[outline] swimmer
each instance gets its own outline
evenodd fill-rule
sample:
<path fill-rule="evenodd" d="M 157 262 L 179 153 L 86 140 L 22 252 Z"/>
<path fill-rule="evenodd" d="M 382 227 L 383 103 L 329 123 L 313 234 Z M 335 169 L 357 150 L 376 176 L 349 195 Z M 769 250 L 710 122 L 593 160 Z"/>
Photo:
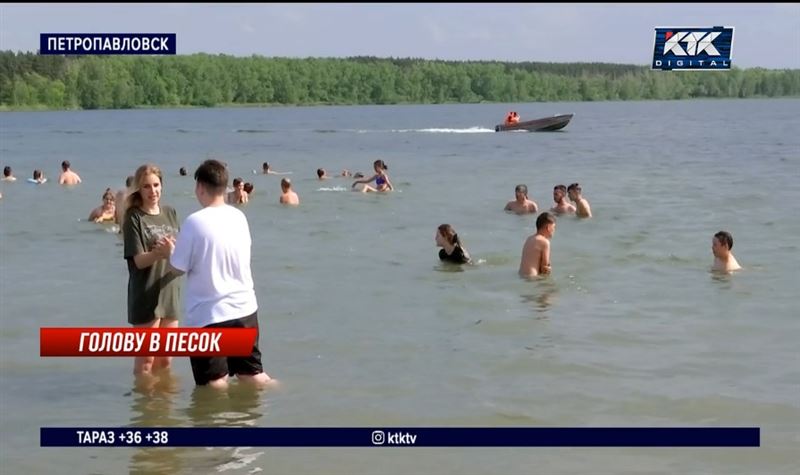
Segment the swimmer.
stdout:
<path fill-rule="evenodd" d="M 262 173 L 265 174 L 283 175 L 292 174 L 292 172 L 277 172 L 272 170 L 270 165 L 267 161 L 262 164 Z"/>
<path fill-rule="evenodd" d="M 503 210 L 513 212 L 517 214 L 526 214 L 535 213 L 538 211 L 538 207 L 536 203 L 528 198 L 528 190 L 526 185 L 522 184 L 516 186 L 515 191 L 515 200 L 509 201 Z"/>
<path fill-rule="evenodd" d="M 81 178 L 74 172 L 70 168 L 71 164 L 68 160 L 64 160 L 61 165 L 62 167 L 62 172 L 59 178 L 59 185 L 75 185 L 81 183 Z"/>
<path fill-rule="evenodd" d="M 374 166 L 375 175 L 367 179 L 357 180 L 353 183 L 351 188 L 355 188 L 357 184 L 362 184 L 364 185 L 360 191 L 365 192 L 385 192 L 393 190 L 393 187 L 386 172 L 388 168 L 384 161 L 379 159 L 374 161 L 373 168 Z M 374 188 L 368 184 L 373 181 L 375 181 L 375 186 Z"/>
<path fill-rule="evenodd" d="M 550 241 L 554 234 L 556 226 L 556 221 L 554 216 L 548 212 L 543 212 L 538 217 L 536 221 L 537 232 L 526 240 L 523 247 L 519 271 L 519 275 L 523 277 L 533 277 L 533 276 L 550 274 L 551 270 L 550 255 Z"/>
<path fill-rule="evenodd" d="M 187 169 L 185 167 L 181 167 L 179 171 L 179 175 L 182 176 L 187 176 Z"/>
<path fill-rule="evenodd" d="M 712 239 L 712 253 L 714 256 L 714 262 L 712 266 L 712 271 L 719 272 L 731 272 L 742 268 L 732 253 L 733 239 L 731 234 L 726 231 L 719 231 Z"/>
<path fill-rule="evenodd" d="M 97 223 L 112 221 L 116 221 L 116 213 L 115 198 L 114 194 L 110 188 L 107 188 L 102 196 L 102 205 L 91 211 L 88 220 Z"/>
<path fill-rule="evenodd" d="M 244 190 L 244 183 L 242 178 L 238 177 L 233 180 L 233 186 L 234 190 L 228 194 L 228 204 L 244 204 L 248 202 L 249 198 L 248 194 Z"/>
<path fill-rule="evenodd" d="M 132 175 L 127 177 L 125 182 L 126 188 L 122 190 L 117 191 L 115 198 L 115 204 L 118 203 L 122 204 L 126 202 L 128 195 L 133 191 L 132 187 L 135 177 Z M 124 206 L 116 206 L 115 223 L 120 226 L 120 233 L 122 232 L 121 227 L 123 220 L 125 211 Z"/>
<path fill-rule="evenodd" d="M 13 175 L 12 170 L 10 166 L 5 166 L 3 172 L 3 176 L 2 181 L 6 181 L 11 182 L 15 181 L 18 179 L 14 176 Z"/>
<path fill-rule="evenodd" d="M 47 182 L 47 178 L 46 178 L 41 170 L 37 169 L 33 171 L 33 178 L 28 180 L 30 181 L 29 182 L 38 184 L 42 184 Z"/>
<path fill-rule="evenodd" d="M 581 218 L 591 218 L 592 216 L 590 205 L 588 201 L 581 195 L 582 190 L 580 185 L 577 183 L 572 183 L 567 189 L 567 193 L 569 197 L 576 205 L 576 215 Z"/>
<path fill-rule="evenodd" d="M 566 186 L 562 184 L 555 186 L 553 190 L 553 198 L 555 202 L 555 206 L 552 207 L 550 211 L 557 214 L 570 214 L 576 212 L 576 208 L 566 200 L 567 190 Z"/>
<path fill-rule="evenodd" d="M 254 187 L 252 183 L 248 182 L 244 184 L 243 189 L 248 195 L 248 198 L 253 193 Z"/>
<path fill-rule="evenodd" d="M 299 198 L 297 194 L 292 190 L 292 185 L 291 181 L 287 178 L 282 178 L 281 183 L 282 195 L 280 196 L 279 203 L 286 205 L 299 205 Z"/>
<path fill-rule="evenodd" d="M 317 171 L 318 180 L 323 180 L 331 178 L 331 177 L 327 175 L 326 171 L 322 168 L 318 168 Z"/>
<path fill-rule="evenodd" d="M 458 264 L 470 263 L 471 259 L 469 253 L 463 246 L 457 234 L 451 225 L 447 224 L 442 224 L 437 229 L 435 240 L 437 247 L 443 247 L 439 252 L 440 260 Z"/>

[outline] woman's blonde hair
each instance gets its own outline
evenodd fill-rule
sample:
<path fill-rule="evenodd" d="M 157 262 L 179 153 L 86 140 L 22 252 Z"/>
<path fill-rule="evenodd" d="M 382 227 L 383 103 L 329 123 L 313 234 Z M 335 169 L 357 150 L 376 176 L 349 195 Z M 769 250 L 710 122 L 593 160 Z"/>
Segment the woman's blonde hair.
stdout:
<path fill-rule="evenodd" d="M 127 198 L 125 204 L 125 210 L 126 214 L 132 207 L 142 207 L 143 201 L 140 191 L 145 176 L 151 174 L 155 175 L 159 178 L 159 182 L 163 185 L 162 171 L 155 165 L 153 164 L 144 164 L 137 169 L 135 173 L 133 182 L 134 190 Z"/>

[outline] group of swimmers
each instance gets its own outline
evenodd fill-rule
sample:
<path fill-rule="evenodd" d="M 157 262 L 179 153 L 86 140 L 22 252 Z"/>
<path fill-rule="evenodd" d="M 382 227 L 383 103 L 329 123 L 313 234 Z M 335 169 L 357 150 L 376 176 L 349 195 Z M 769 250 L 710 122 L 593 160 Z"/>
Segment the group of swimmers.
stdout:
<path fill-rule="evenodd" d="M 573 214 L 579 218 L 592 218 L 592 211 L 588 200 L 582 196 L 582 189 L 579 183 L 573 183 L 568 186 L 560 184 L 553 188 L 554 205 L 550 210 L 539 215 L 536 221 L 536 233 L 528 237 L 523 246 L 519 272 L 523 278 L 549 274 L 551 270 L 550 255 L 550 240 L 555 232 L 556 216 Z M 469 252 L 465 249 L 456 232 L 450 224 L 442 224 L 437 229 L 435 236 L 436 246 L 442 248 L 438 254 L 442 261 L 462 264 L 471 262 Z M 381 159 L 373 161 L 374 174 L 367 178 L 360 172 L 353 174 L 344 169 L 338 177 L 357 177 L 351 187 L 354 191 L 383 193 L 395 190 L 387 173 L 388 165 Z M 124 200 L 131 192 L 132 176 L 127 178 L 126 189 L 115 193 L 109 188 L 104 191 L 101 205 L 91 211 L 88 220 L 98 223 L 113 221 L 121 225 L 122 217 L 116 205 Z M 712 270 L 729 272 L 741 268 L 731 252 L 733 241 L 731 234 L 721 230 L 712 238 L 712 252 L 715 258 Z M 519 214 L 533 214 L 539 211 L 538 205 L 528 197 L 528 187 L 524 184 L 515 186 L 515 199 L 508 202 L 503 210 Z M 233 189 L 226 194 L 226 203 L 233 205 L 246 204 L 254 189 L 252 183 L 245 183 L 241 177 L 233 179 Z M 283 178 L 280 184 L 281 188 L 280 203 L 286 205 L 299 205 L 300 200 L 289 178 Z M 59 177 L 59 184 L 72 185 L 81 183 L 81 179 L 71 168 L 70 162 L 66 160 L 61 163 L 62 171 Z M 2 181 L 17 181 L 10 166 L 4 166 Z M 262 174 L 287 175 L 293 172 L 275 172 L 267 162 L 263 162 Z M 30 182 L 40 184 L 47 182 L 41 170 L 36 169 Z M 318 180 L 332 178 L 321 168 L 317 170 Z M 185 166 L 178 171 L 182 177 L 187 175 Z"/>

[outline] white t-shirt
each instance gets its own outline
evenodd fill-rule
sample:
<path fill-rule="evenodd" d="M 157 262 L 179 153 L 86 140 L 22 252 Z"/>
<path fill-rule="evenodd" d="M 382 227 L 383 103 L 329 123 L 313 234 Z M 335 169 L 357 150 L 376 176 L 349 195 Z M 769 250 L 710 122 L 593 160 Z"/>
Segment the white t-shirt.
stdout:
<path fill-rule="evenodd" d="M 254 313 L 258 308 L 250 266 L 252 242 L 247 217 L 235 207 L 225 205 L 206 207 L 190 215 L 182 224 L 170 262 L 173 267 L 186 273 L 185 299 L 186 327 L 200 327 L 248 316 Z"/>

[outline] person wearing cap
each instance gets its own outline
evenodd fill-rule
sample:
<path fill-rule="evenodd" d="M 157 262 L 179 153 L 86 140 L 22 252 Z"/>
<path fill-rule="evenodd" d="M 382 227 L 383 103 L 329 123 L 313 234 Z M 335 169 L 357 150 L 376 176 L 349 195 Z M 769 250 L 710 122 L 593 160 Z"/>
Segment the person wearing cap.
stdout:
<path fill-rule="evenodd" d="M 528 190 L 526 185 L 521 184 L 516 186 L 515 191 L 515 200 L 509 201 L 503 210 L 513 212 L 517 214 L 529 214 L 538 212 L 538 207 L 536 203 L 528 198 Z"/>
<path fill-rule="evenodd" d="M 64 160 L 61 165 L 62 167 L 62 172 L 59 178 L 59 185 L 75 185 L 81 183 L 81 178 L 74 172 L 70 168 L 71 164 L 68 160 Z"/>
<path fill-rule="evenodd" d="M 286 205 L 299 205 L 299 198 L 297 194 L 292 190 L 292 185 L 291 180 L 287 178 L 282 178 L 281 183 L 282 195 L 280 196 L 279 203 Z"/>

